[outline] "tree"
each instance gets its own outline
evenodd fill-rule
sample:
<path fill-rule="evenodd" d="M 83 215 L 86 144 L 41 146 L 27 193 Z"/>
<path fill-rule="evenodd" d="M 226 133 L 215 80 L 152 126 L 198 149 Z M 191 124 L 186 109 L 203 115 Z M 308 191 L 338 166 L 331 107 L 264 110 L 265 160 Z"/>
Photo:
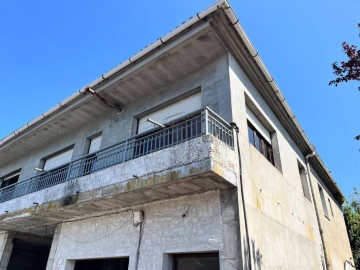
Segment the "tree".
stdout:
<path fill-rule="evenodd" d="M 343 211 L 346 225 L 349 237 L 351 247 L 356 268 L 356 269 L 360 269 L 360 191 L 355 188 L 353 193 L 350 197 L 350 201 L 345 201 L 343 205 Z"/>
<path fill-rule="evenodd" d="M 329 82 L 329 85 L 334 85 L 337 87 L 338 84 L 342 82 L 355 81 L 360 81 L 360 51 L 356 45 L 350 45 L 346 42 L 343 42 L 342 45 L 343 50 L 348 57 L 348 61 L 342 61 L 339 65 L 336 61 L 332 64 L 333 72 L 337 77 Z M 355 137 L 356 140 L 360 140 L 360 134 Z M 360 32 L 360 22 L 358 26 Z M 360 90 L 360 87 L 357 88 Z M 360 33 L 359 36 L 360 38 Z"/>
<path fill-rule="evenodd" d="M 337 78 L 329 82 L 329 85 L 333 85 L 337 86 L 340 82 L 346 82 L 354 80 L 355 81 L 360 81 L 360 50 L 358 50 L 356 45 L 350 45 L 346 42 L 343 42 L 342 45 L 343 50 L 348 57 L 348 61 L 342 61 L 339 65 L 336 61 L 332 64 L 333 72 L 337 77 Z M 360 22 L 358 25 L 360 31 Z M 360 86 L 358 89 L 360 90 Z M 359 36 L 360 38 L 360 33 Z"/>

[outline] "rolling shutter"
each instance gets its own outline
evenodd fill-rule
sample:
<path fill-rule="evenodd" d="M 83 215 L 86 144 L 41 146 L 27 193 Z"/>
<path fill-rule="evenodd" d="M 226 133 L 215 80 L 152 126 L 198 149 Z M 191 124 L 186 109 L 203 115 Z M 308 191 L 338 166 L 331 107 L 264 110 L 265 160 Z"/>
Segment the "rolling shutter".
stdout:
<path fill-rule="evenodd" d="M 138 133 L 141 133 L 151 129 L 157 126 L 152 123 L 148 122 L 147 119 L 153 120 L 161 124 L 169 123 L 173 120 L 180 118 L 188 114 L 197 110 L 201 109 L 201 95 L 202 94 L 198 93 L 175 103 L 162 109 L 147 115 L 139 119 L 138 129 Z"/>
<path fill-rule="evenodd" d="M 3 178 L 4 181 L 8 180 L 12 178 L 18 177 L 20 174 L 20 172 L 15 172 L 17 173 L 14 173 L 10 175 Z"/>
<path fill-rule="evenodd" d="M 70 162 L 72 157 L 73 152 L 73 148 L 59 154 L 55 156 L 45 160 L 44 168 L 42 168 L 46 171 L 52 170 L 53 169 Z"/>
<path fill-rule="evenodd" d="M 271 144 L 271 134 L 255 115 L 247 106 L 246 108 L 246 112 L 248 121 L 253 125 L 256 129 L 264 138 L 267 142 Z"/>
<path fill-rule="evenodd" d="M 101 149 L 100 148 L 101 144 L 102 137 L 101 135 L 99 136 L 94 138 L 90 140 L 90 144 L 88 154 L 90 154 L 96 152 Z"/>

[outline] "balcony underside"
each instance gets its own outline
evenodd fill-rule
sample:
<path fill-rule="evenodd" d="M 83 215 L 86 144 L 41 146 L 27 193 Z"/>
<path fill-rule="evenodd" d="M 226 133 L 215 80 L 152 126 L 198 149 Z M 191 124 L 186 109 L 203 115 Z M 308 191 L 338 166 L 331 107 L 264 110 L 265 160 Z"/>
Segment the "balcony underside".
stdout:
<path fill-rule="evenodd" d="M 236 159 L 235 152 L 225 144 L 211 135 L 206 135 L 154 153 L 79 178 L 5 202 L 0 205 L 0 212 L 5 214 L 0 215 L 0 230 L 9 230 L 41 235 L 52 234 L 56 224 L 69 220 L 108 211 L 133 207 L 150 202 L 203 192 L 215 189 L 227 189 L 236 186 L 237 165 L 232 162 Z"/>

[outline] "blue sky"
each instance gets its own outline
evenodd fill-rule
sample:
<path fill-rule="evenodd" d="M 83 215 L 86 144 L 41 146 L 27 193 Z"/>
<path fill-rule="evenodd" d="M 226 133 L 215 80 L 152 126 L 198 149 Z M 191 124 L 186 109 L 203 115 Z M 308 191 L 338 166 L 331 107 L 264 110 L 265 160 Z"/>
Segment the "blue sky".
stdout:
<path fill-rule="evenodd" d="M 14 0 L 0 2 L 0 31 L 1 35 L 0 50 L 0 78 L 1 82 L 0 95 L 0 134 L 1 138 L 35 118 L 121 62 L 198 12 L 202 11 L 215 2 L 210 0 L 198 1 L 141 1 L 79 0 L 47 1 L 43 0 L 25 1 Z M 360 142 L 353 139 L 355 135 L 360 134 L 360 94 L 357 90 L 358 83 L 341 84 L 338 88 L 327 86 L 332 77 L 331 62 L 344 59 L 340 45 L 344 41 L 360 45 L 357 26 L 360 21 L 360 0 L 276 1 L 234 1 L 229 1 L 252 42 L 279 86 L 302 126 L 346 196 L 350 194 L 354 186 L 360 187 Z"/>

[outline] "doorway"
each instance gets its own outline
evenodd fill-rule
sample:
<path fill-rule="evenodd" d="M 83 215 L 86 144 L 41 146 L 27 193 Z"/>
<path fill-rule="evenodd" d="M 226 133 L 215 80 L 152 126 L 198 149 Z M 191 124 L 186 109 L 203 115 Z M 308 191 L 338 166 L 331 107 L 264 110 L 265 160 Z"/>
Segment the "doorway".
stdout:
<path fill-rule="evenodd" d="M 78 260 L 76 261 L 74 270 L 128 270 L 129 260 L 129 258 L 107 258 L 105 259 L 100 259 L 82 260 Z"/>
<path fill-rule="evenodd" d="M 38 242 L 34 242 L 26 240 L 14 238 L 13 241 L 13 247 L 8 265 L 7 270 L 45 270 L 46 268 L 48 258 L 50 251 L 51 245 L 51 241 L 42 243 Z"/>

